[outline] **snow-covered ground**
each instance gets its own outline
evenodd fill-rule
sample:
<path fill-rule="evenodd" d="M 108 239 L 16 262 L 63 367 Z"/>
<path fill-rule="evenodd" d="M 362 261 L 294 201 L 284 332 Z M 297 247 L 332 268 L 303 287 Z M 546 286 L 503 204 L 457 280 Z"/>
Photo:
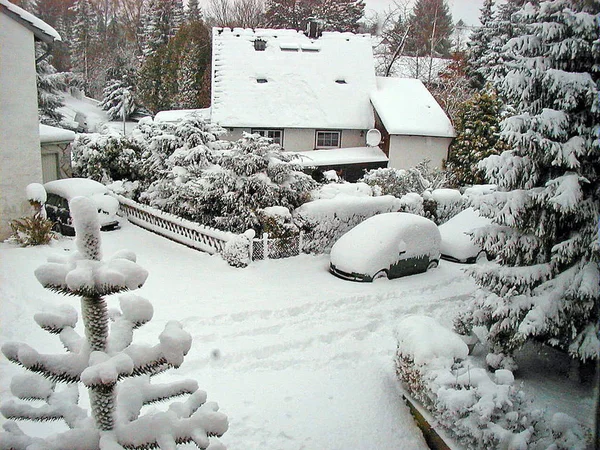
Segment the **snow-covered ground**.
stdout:
<path fill-rule="evenodd" d="M 230 429 L 221 440 L 230 450 L 241 449 L 427 449 L 426 444 L 398 393 L 392 360 L 396 349 L 394 330 L 400 318 L 410 313 L 430 315 L 449 328 L 456 312 L 463 308 L 475 285 L 461 272 L 462 266 L 443 261 L 438 269 L 409 277 L 372 283 L 356 283 L 340 280 L 327 272 L 328 257 L 305 255 L 289 259 L 256 262 L 244 269 L 231 268 L 218 256 L 210 256 L 169 241 L 125 222 L 121 230 L 102 233 L 104 256 L 126 247 L 136 253 L 138 263 L 151 272 L 148 281 L 138 292 L 154 304 L 154 319 L 135 333 L 135 341 L 155 344 L 167 320 L 178 319 L 194 338 L 192 348 L 180 369 L 160 375 L 165 379 L 183 377 L 197 379 L 199 384 L 229 417 Z M 72 238 L 62 238 L 51 246 L 22 249 L 3 242 L 0 247 L 0 344 L 12 340 L 23 341 L 42 351 L 57 352 L 62 350 L 58 339 L 39 329 L 32 320 L 34 313 L 66 302 L 78 307 L 78 301 L 42 289 L 32 272 L 51 255 L 75 249 Z M 561 393 L 568 413 L 579 410 L 580 421 L 591 416 L 592 394 L 584 389 Z M 11 375 L 21 370 L 2 357 L 0 361 L 0 400 L 6 399 Z M 542 393 L 539 400 L 554 398 L 553 393 Z M 117 300 L 112 296 L 108 306 L 117 306 Z"/>

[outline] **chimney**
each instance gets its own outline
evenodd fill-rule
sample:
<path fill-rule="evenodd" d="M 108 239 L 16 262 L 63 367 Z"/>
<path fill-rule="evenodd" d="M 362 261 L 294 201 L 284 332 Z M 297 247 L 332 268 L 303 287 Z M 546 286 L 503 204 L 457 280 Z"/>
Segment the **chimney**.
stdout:
<path fill-rule="evenodd" d="M 308 20 L 306 34 L 309 38 L 314 39 L 315 39 L 319 38 L 321 34 L 320 25 L 318 20 L 314 18 L 311 18 Z"/>

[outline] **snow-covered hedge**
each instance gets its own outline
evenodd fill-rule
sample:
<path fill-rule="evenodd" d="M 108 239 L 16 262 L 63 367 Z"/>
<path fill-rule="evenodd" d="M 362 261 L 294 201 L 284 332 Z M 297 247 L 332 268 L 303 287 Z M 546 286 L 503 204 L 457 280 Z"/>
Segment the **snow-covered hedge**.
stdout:
<path fill-rule="evenodd" d="M 311 253 L 324 253 L 328 251 L 339 237 L 366 219 L 380 213 L 399 211 L 402 206 L 401 200 L 391 195 L 385 195 L 376 197 L 368 196 L 360 196 L 345 194 L 339 194 L 332 198 L 324 198 L 305 203 L 294 211 L 294 221 L 305 233 L 303 251 Z"/>
<path fill-rule="evenodd" d="M 429 317 L 412 315 L 401 319 L 397 329 L 398 348 L 396 356 L 396 373 L 403 386 L 409 394 L 427 408 L 441 427 L 468 449 L 495 448 L 526 449 L 586 449 L 586 444 L 583 430 L 575 420 L 564 414 L 556 413 L 548 421 L 542 410 L 533 408 L 525 393 L 514 385 L 514 377 L 511 371 L 503 369 L 496 370 L 493 374 L 477 366 L 473 359 L 468 357 L 468 348 L 459 336 Z"/>

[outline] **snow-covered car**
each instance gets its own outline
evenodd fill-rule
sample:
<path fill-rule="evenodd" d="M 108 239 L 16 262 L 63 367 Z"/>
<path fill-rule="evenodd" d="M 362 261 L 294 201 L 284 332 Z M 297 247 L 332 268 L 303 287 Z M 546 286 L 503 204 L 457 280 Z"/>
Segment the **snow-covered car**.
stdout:
<path fill-rule="evenodd" d="M 81 178 L 71 178 L 51 181 L 44 184 L 47 195 L 45 207 L 47 217 L 55 223 L 54 229 L 62 234 L 66 236 L 74 236 L 75 232 L 70 214 L 69 205 L 69 201 L 73 198 L 79 196 L 89 197 L 96 203 L 98 211 L 100 224 L 103 231 L 112 230 L 118 227 L 117 212 L 119 208 L 119 203 L 117 199 L 109 195 L 107 187 L 93 180 Z"/>
<path fill-rule="evenodd" d="M 335 275 L 346 280 L 369 282 L 379 278 L 395 278 L 424 272 L 439 265 L 441 237 L 437 226 L 429 219 L 409 213 L 393 212 L 376 215 L 364 221 L 339 238 L 332 248 L 330 255 L 330 271 Z"/>
<path fill-rule="evenodd" d="M 483 260 L 487 260 L 488 256 L 484 250 L 473 241 L 469 233 L 478 228 L 491 224 L 491 220 L 480 215 L 478 211 L 469 207 L 452 218 L 439 226 L 442 241 L 441 244 L 441 250 L 442 258 L 451 261 L 465 263 L 472 263 Z"/>

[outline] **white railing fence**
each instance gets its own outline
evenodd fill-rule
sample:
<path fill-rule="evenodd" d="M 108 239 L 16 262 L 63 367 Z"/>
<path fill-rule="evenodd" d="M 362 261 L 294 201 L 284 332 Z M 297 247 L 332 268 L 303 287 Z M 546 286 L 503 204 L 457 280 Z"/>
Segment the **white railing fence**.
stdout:
<path fill-rule="evenodd" d="M 196 223 L 136 202 L 123 196 L 115 195 L 120 204 L 120 214 L 125 217 L 132 223 L 160 235 L 185 245 L 208 253 L 213 254 L 222 252 L 227 242 L 237 235 L 233 233 L 225 232 Z"/>

